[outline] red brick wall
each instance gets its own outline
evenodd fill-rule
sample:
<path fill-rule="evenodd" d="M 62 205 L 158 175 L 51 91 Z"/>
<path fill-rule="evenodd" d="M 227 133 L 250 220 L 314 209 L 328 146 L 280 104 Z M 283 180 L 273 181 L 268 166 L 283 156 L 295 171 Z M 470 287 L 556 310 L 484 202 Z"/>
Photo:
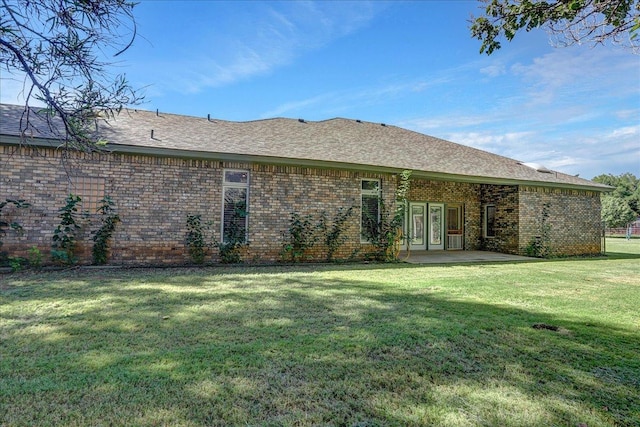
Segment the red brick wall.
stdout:
<path fill-rule="evenodd" d="M 53 232 L 59 221 L 57 213 L 69 192 L 75 192 L 68 177 L 85 176 L 104 179 L 104 192 L 112 197 L 122 221 L 116 228 L 111 244 L 110 264 L 174 264 L 190 262 L 184 243 L 187 214 L 201 214 L 204 222 L 210 222 L 209 238 L 221 239 L 222 173 L 224 168 L 250 170 L 249 207 L 249 247 L 242 253 L 245 261 L 268 262 L 279 261 L 283 242 L 283 234 L 288 229 L 290 213 L 313 214 L 315 220 L 323 210 L 331 220 L 340 207 L 356 206 L 348 231 L 348 241 L 335 257 L 346 258 L 357 249 L 361 255 L 369 249 L 360 243 L 360 183 L 362 178 L 381 179 L 383 196 L 392 210 L 396 176 L 310 168 L 279 166 L 118 154 L 91 154 L 75 153 L 65 159 L 61 150 L 3 146 L 0 150 L 0 199 L 11 198 L 27 199 L 32 208 L 14 212 L 10 207 L 3 212 L 8 217 L 14 217 L 24 226 L 25 234 L 21 237 L 8 232 L 3 249 L 15 256 L 26 256 L 28 247 L 37 246 L 48 259 Z M 80 263 L 91 263 L 91 231 L 99 228 L 99 216 L 94 214 L 82 221 L 83 227 L 79 241 Z M 327 251 L 319 245 L 313 255 L 315 260 L 323 260 Z M 211 259 L 216 260 L 215 249 Z"/>
<path fill-rule="evenodd" d="M 25 234 L 19 237 L 9 229 L 2 249 L 14 256 L 26 256 L 29 248 L 36 245 L 48 260 L 53 232 L 59 222 L 58 212 L 69 192 L 77 193 L 72 177 L 94 177 L 113 200 L 122 221 L 116 228 L 111 245 L 110 264 L 177 264 L 190 262 L 184 243 L 187 214 L 201 214 L 204 222 L 210 222 L 209 237 L 220 240 L 222 199 L 222 173 L 224 168 L 250 170 L 249 205 L 249 246 L 243 253 L 244 260 L 250 262 L 271 262 L 280 260 L 284 234 L 288 230 L 290 213 L 313 214 L 316 221 L 323 210 L 331 219 L 339 209 L 356 206 L 347 230 L 348 239 L 336 257 L 345 259 L 357 251 L 361 256 L 371 248 L 360 243 L 360 183 L 362 178 L 381 179 L 382 192 L 388 212 L 393 213 L 396 181 L 396 175 L 288 166 L 281 166 L 121 154 L 70 153 L 50 148 L 0 146 L 0 198 L 26 199 L 33 207 L 18 211 L 9 206 L 2 213 L 4 218 L 17 220 L 24 226 Z M 412 201 L 463 205 L 465 250 L 483 249 L 511 253 L 525 253 L 527 245 L 538 234 L 541 209 L 546 202 L 549 206 L 553 251 L 559 255 L 589 254 L 600 253 L 600 197 L 596 192 L 527 187 L 473 184 L 413 179 L 408 197 Z M 94 213 L 82 221 L 79 252 L 81 263 L 91 263 L 91 232 L 99 227 L 99 216 Z M 489 203 L 497 205 L 497 236 L 491 240 L 482 236 L 483 207 Z M 324 260 L 326 249 L 319 244 L 313 252 L 313 260 Z M 209 259 L 216 260 L 215 250 Z"/>
<path fill-rule="evenodd" d="M 496 207 L 495 230 L 495 237 L 485 237 L 482 230 L 481 247 L 485 250 L 506 253 L 519 254 L 519 224 L 520 216 L 518 187 L 506 185 L 481 185 L 480 197 L 481 205 L 481 228 L 484 220 L 485 210 L 485 206 L 492 205 Z"/>
<path fill-rule="evenodd" d="M 602 228 L 600 216 L 601 205 L 600 194 L 593 191 L 557 189 L 527 186 L 521 186 L 519 194 L 519 206 L 521 217 L 519 228 L 520 237 L 519 244 L 519 251 L 524 254 L 531 241 L 541 234 L 543 206 L 547 206 L 549 216 L 547 221 L 550 231 L 550 238 L 549 245 L 553 255 L 592 255 L 601 253 L 601 240 Z"/>

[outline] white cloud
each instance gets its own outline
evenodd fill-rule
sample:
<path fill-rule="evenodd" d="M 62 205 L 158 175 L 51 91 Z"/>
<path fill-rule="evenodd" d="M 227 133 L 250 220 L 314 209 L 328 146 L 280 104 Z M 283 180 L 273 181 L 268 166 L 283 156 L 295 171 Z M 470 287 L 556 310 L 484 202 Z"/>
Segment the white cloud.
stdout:
<path fill-rule="evenodd" d="M 622 138 L 626 138 L 636 136 L 638 137 L 637 142 L 640 147 L 640 124 L 635 126 L 628 126 L 613 130 L 610 134 L 610 138 L 613 139 Z"/>
<path fill-rule="evenodd" d="M 262 114 L 262 118 L 278 116 L 285 114 L 302 114 L 310 107 L 315 106 L 314 114 L 334 114 L 348 110 L 354 107 L 360 108 L 364 106 L 382 104 L 391 100 L 401 98 L 406 94 L 424 91 L 431 87 L 445 85 L 451 80 L 447 77 L 427 79 L 414 80 L 367 88 L 356 88 L 352 90 L 347 90 L 328 92 L 305 99 L 286 102 Z"/>
<path fill-rule="evenodd" d="M 640 109 L 625 109 L 623 110 L 619 110 L 614 113 L 617 118 L 623 120 L 629 119 L 633 119 L 637 120 L 640 119 Z"/>
<path fill-rule="evenodd" d="M 428 133 L 440 129 L 448 130 L 454 128 L 458 128 L 478 127 L 499 121 L 503 119 L 490 114 L 479 115 L 468 115 L 452 113 L 451 114 L 432 117 L 422 117 L 400 121 L 397 126 L 405 127 L 420 132 Z"/>
<path fill-rule="evenodd" d="M 577 133 L 566 136 L 550 143 L 557 143 L 568 156 L 575 157 L 576 161 L 572 165 L 563 166 L 561 170 L 571 173 L 579 173 L 583 176 L 590 177 L 605 173 L 619 174 L 625 172 L 640 173 L 640 145 L 637 133 L 621 133 L 605 130 L 601 132 L 595 132 L 589 135 Z"/>
<path fill-rule="evenodd" d="M 459 143 L 519 160 L 540 163 L 551 169 L 574 175 L 579 174 L 584 177 L 589 178 L 604 173 L 619 174 L 625 172 L 640 174 L 640 126 L 631 126 L 612 130 L 604 130 L 600 132 L 587 129 L 579 129 L 559 135 L 543 131 L 517 132 L 503 132 L 487 130 L 482 131 L 454 132 L 443 135 L 443 138 Z"/>
<path fill-rule="evenodd" d="M 637 70 L 640 65 L 640 58 L 618 50 L 596 49 L 587 49 L 581 46 L 571 48 L 555 49 L 549 53 L 533 59 L 529 64 L 517 63 L 511 66 L 510 70 L 515 76 L 519 76 L 528 88 L 527 93 L 530 100 L 529 104 L 551 104 L 561 98 L 573 97 L 575 99 L 585 97 L 616 95 L 639 91 Z"/>
<path fill-rule="evenodd" d="M 538 159 L 534 157 L 529 149 L 533 146 L 532 142 L 535 140 L 536 132 L 512 132 L 500 133 L 488 131 L 473 132 L 455 132 L 444 134 L 442 137 L 447 140 L 505 156 L 519 160 L 526 161 L 537 161 Z"/>
<path fill-rule="evenodd" d="M 188 93 L 197 93 L 207 88 L 224 86 L 253 77 L 267 74 L 280 67 L 290 64 L 299 56 L 306 52 L 318 49 L 367 25 L 374 18 L 377 7 L 368 2 L 284 2 L 267 4 L 249 3 L 254 6 L 250 14 L 236 14 L 236 19 L 246 20 L 231 26 L 232 30 L 224 34 L 212 32 L 203 38 L 212 40 L 210 48 L 197 50 L 190 49 L 174 53 L 178 60 L 150 70 L 153 74 L 163 73 L 156 78 L 175 84 L 159 84 Z M 256 13 L 255 7 L 267 8 L 261 13 Z M 185 34 L 186 39 L 192 36 Z"/>
<path fill-rule="evenodd" d="M 248 46 L 240 45 L 235 49 L 235 55 L 232 60 L 223 64 L 213 60 L 203 58 L 197 61 L 198 65 L 189 68 L 176 78 L 183 92 L 190 93 L 197 93 L 207 87 L 217 87 L 229 84 L 253 76 L 267 73 L 277 66 L 287 64 L 291 59 L 287 51 L 275 49 L 269 50 L 265 49 L 258 51 Z"/>
<path fill-rule="evenodd" d="M 503 75 L 507 72 L 506 68 L 504 64 L 493 64 L 488 66 L 487 66 L 480 69 L 480 73 L 486 75 L 490 77 L 498 77 Z"/>
<path fill-rule="evenodd" d="M 318 96 L 298 101 L 294 101 L 285 103 L 280 105 L 273 109 L 261 115 L 260 117 L 263 118 L 280 117 L 289 113 L 295 112 L 322 103 L 326 103 L 330 98 L 334 98 L 337 96 L 334 94 L 324 94 Z"/>
<path fill-rule="evenodd" d="M 6 71 L 0 80 L 0 103 L 17 104 L 23 103 L 25 98 L 25 90 L 26 90 L 24 77 L 13 75 L 10 77 L 6 77 Z"/>

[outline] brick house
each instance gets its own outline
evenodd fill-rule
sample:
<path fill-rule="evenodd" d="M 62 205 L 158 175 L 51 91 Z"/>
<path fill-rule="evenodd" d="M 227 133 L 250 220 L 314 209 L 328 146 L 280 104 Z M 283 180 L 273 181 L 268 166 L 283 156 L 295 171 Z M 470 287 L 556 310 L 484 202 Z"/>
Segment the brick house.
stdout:
<path fill-rule="evenodd" d="M 211 236 L 221 241 L 229 228 L 234 206 L 241 203 L 249 214 L 240 222 L 248 243 L 243 259 L 248 262 L 272 262 L 280 259 L 283 241 L 291 213 L 334 215 L 340 208 L 355 207 L 346 231 L 348 238 L 337 256 L 366 253 L 368 244 L 361 234 L 363 208 L 376 215 L 381 210 L 380 199 L 392 210 L 400 171 L 413 171 L 405 226 L 413 250 L 485 250 L 524 255 L 531 242 L 540 237 L 544 226 L 549 230 L 549 244 L 556 255 L 599 254 L 601 247 L 600 196 L 607 186 L 390 125 L 338 118 L 316 122 L 280 118 L 234 123 L 202 117 L 189 117 L 154 111 L 127 110 L 97 130 L 108 143 L 104 152 L 86 153 L 59 149 L 60 140 L 38 123 L 21 138 L 18 124 L 24 108 L 20 106 L 0 105 L 0 198 L 26 199 L 32 206 L 28 209 L 2 212 L 19 220 L 26 231 L 22 237 L 7 233 L 2 250 L 21 255 L 34 245 L 46 254 L 58 221 L 57 212 L 70 192 L 82 196 L 82 209 L 93 213 L 104 195 L 112 197 L 122 220 L 116 229 L 111 246 L 111 264 L 177 264 L 190 261 L 185 248 L 186 214 L 198 214 L 211 223 Z M 98 219 L 90 217 L 83 230 L 81 262 L 90 263 L 91 230 Z"/>

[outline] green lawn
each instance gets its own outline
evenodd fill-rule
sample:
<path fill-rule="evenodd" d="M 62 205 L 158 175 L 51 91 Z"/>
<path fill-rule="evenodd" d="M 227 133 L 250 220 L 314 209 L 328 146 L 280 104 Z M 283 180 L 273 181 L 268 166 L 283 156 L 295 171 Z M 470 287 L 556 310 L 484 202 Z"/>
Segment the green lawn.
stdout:
<path fill-rule="evenodd" d="M 142 270 L 86 270 L 0 276 L 0 425 L 4 427 L 40 425 L 89 426 L 311 425 L 360 426 L 640 426 L 640 240 L 608 239 L 606 258 L 477 265 L 366 265 Z"/>

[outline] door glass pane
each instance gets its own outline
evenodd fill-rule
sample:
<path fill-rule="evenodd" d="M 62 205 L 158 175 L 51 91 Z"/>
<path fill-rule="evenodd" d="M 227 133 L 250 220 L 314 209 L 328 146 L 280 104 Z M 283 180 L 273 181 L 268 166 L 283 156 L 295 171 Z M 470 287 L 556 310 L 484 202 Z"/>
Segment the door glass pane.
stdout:
<path fill-rule="evenodd" d="M 430 245 L 442 245 L 442 206 L 429 206 L 430 218 Z"/>
<path fill-rule="evenodd" d="M 447 212 L 447 228 L 449 234 L 461 234 L 462 230 L 460 214 L 460 207 L 448 207 Z"/>
<path fill-rule="evenodd" d="M 414 245 L 424 245 L 424 206 L 411 206 L 411 243 Z"/>

